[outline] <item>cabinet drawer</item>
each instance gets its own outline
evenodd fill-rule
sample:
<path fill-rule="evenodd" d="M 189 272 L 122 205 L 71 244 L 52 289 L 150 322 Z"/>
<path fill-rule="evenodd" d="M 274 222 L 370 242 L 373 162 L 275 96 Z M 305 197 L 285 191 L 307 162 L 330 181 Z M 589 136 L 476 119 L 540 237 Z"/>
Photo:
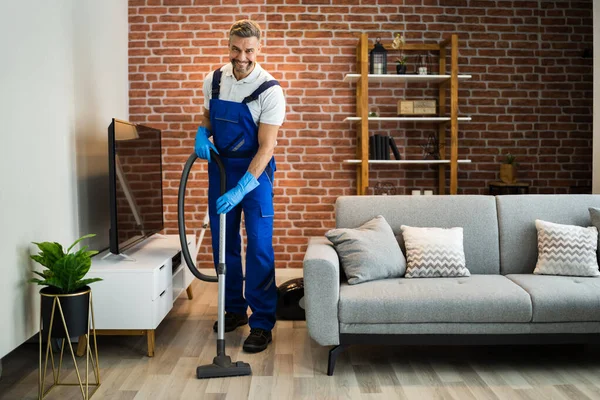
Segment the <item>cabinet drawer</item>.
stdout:
<path fill-rule="evenodd" d="M 173 300 L 173 293 L 172 286 L 167 286 L 152 303 L 153 309 L 153 315 L 154 327 L 156 328 L 172 308 Z"/>
<path fill-rule="evenodd" d="M 172 285 L 172 273 L 171 260 L 169 260 L 164 264 L 154 270 L 153 281 L 153 285 L 152 300 L 154 300 L 168 287 Z"/>

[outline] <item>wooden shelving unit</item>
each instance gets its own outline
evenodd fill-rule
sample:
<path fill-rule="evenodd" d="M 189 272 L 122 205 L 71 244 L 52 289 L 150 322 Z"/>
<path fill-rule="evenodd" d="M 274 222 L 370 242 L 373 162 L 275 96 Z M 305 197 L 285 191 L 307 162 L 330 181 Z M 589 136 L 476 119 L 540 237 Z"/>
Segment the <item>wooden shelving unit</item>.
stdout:
<path fill-rule="evenodd" d="M 391 74 L 381 75 L 369 74 L 369 45 L 367 33 L 362 33 L 356 50 L 357 66 L 357 73 L 345 74 L 344 82 L 356 83 L 356 102 L 357 116 L 345 118 L 345 121 L 356 123 L 357 129 L 357 159 L 344 161 L 357 166 L 357 194 L 365 195 L 369 184 L 369 164 L 438 164 L 439 195 L 446 193 L 445 173 L 447 164 L 450 169 L 450 183 L 449 194 L 456 194 L 458 186 L 458 164 L 471 162 L 468 160 L 458 160 L 458 122 L 471 121 L 470 117 L 458 117 L 458 82 L 472 77 L 469 75 L 458 75 L 458 38 L 455 34 L 438 44 L 406 44 L 400 49 L 394 49 L 389 45 L 383 45 L 389 52 L 412 51 L 439 51 L 439 75 L 395 75 Z M 385 122 L 389 121 L 420 122 L 429 122 L 438 123 L 438 131 L 440 160 L 369 160 L 369 122 Z M 438 84 L 438 117 L 368 117 L 369 98 L 368 91 L 369 82 L 398 83 L 416 83 L 425 82 Z M 446 128 L 449 123 L 450 141 L 449 159 L 446 159 Z M 446 58 L 448 50 L 450 51 L 450 74 L 447 74 Z M 445 112 L 448 104 L 445 90 L 450 87 L 449 114 Z"/>

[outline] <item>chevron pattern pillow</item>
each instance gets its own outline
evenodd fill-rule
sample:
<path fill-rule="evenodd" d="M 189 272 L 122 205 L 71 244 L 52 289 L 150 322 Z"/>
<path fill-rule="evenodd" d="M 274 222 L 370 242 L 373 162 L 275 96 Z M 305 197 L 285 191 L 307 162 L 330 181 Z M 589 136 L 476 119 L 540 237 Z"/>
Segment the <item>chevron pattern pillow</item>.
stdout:
<path fill-rule="evenodd" d="M 401 228 L 406 247 L 407 267 L 405 277 L 410 278 L 445 277 L 458 277 L 471 276 L 466 266 L 463 244 L 463 228 L 459 227 L 451 228 L 433 228 L 411 227 L 402 224 Z"/>
<path fill-rule="evenodd" d="M 598 235 L 596 227 L 586 227 L 558 224 L 536 219 L 535 223 L 537 231 L 538 245 L 538 259 L 533 274 L 581 276 L 591 277 L 600 275 L 596 254 Z"/>

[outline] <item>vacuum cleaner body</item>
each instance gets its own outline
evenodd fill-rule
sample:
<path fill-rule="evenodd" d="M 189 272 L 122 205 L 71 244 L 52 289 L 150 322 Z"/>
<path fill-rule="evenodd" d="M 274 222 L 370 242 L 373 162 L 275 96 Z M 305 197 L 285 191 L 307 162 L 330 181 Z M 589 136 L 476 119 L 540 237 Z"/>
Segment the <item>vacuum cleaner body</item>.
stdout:
<path fill-rule="evenodd" d="M 304 293 L 304 283 L 303 278 L 294 278 L 283 283 L 277 288 L 278 294 L 277 307 L 276 311 L 277 319 L 282 320 L 305 320 Z"/>

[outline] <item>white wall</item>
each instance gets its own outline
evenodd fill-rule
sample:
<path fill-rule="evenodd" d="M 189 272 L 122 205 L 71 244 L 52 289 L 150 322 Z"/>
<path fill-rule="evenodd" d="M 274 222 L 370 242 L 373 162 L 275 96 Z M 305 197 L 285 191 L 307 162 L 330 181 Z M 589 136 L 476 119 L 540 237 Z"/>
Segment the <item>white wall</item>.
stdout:
<path fill-rule="evenodd" d="M 56 241 L 68 245 L 83 233 L 106 233 L 93 231 L 107 224 L 101 217 L 107 208 L 105 185 L 107 142 L 107 127 L 112 117 L 128 119 L 128 88 L 127 55 L 128 29 L 126 0 L 3 1 L 0 11 L 0 177 L 0 255 L 0 358 L 37 333 L 39 321 L 39 287 L 25 282 L 31 276 L 32 262 L 28 257 L 34 249 L 31 241 Z"/>
<path fill-rule="evenodd" d="M 593 1 L 593 35 L 594 39 L 593 50 L 594 57 L 593 66 L 593 90 L 594 94 L 593 107 L 593 161 L 592 184 L 592 192 L 596 194 L 600 192 L 600 61 L 598 58 L 600 55 L 600 5 L 597 1 Z"/>

